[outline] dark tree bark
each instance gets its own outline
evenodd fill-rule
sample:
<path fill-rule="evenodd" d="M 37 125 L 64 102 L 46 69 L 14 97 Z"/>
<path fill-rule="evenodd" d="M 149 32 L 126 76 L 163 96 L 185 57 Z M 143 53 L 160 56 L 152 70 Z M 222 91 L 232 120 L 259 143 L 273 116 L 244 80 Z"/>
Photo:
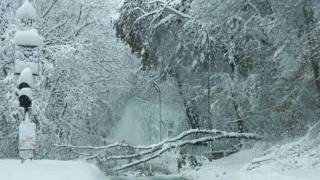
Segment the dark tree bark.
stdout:
<path fill-rule="evenodd" d="M 304 14 L 306 27 L 305 32 L 307 36 L 307 38 L 309 49 L 308 47 L 309 51 L 307 58 L 308 59 L 310 60 L 313 71 L 315 82 L 316 87 L 318 92 L 317 97 L 318 95 L 317 101 L 318 107 L 320 104 L 320 74 L 319 55 L 319 41 L 316 33 L 315 32 L 316 22 L 314 17 L 314 13 L 312 7 L 311 1 L 310 0 L 306 0 L 304 1 L 303 12 Z"/>
<path fill-rule="evenodd" d="M 183 100 L 183 102 L 185 109 L 185 113 L 187 118 L 187 122 L 191 129 L 199 129 L 200 127 L 200 120 L 199 115 L 196 109 L 196 106 L 190 101 L 186 100 L 183 96 L 182 83 L 179 75 L 178 72 L 175 74 L 175 78 L 176 78 L 179 90 L 179 93 Z"/>

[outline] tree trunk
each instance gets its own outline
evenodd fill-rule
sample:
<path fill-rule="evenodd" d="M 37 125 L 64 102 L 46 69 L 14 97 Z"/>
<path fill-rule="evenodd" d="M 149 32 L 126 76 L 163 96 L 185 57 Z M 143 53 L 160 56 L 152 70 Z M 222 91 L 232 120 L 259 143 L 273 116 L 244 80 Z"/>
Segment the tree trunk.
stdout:
<path fill-rule="evenodd" d="M 319 50 L 318 39 L 314 32 L 316 26 L 316 22 L 314 18 L 314 13 L 311 7 L 312 7 L 310 0 L 305 0 L 304 3 L 303 11 L 305 19 L 306 29 L 308 44 L 310 50 L 307 57 L 311 62 L 315 80 L 315 84 L 318 92 L 317 95 L 317 104 L 319 107 L 320 103 L 320 75 L 319 56 Z"/>
<path fill-rule="evenodd" d="M 185 108 L 185 112 L 187 119 L 187 121 L 191 129 L 199 129 L 200 127 L 200 121 L 198 113 L 194 104 L 192 104 L 192 102 L 186 100 L 183 96 L 182 87 L 182 83 L 179 75 L 178 72 L 175 76 L 176 78 L 179 90 L 179 93 L 183 100 L 183 103 Z"/>

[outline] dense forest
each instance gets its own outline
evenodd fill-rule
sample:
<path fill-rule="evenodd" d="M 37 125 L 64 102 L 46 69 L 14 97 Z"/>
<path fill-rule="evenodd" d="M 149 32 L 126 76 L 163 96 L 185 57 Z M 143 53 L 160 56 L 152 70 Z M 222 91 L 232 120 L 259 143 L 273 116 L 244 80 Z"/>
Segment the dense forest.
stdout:
<path fill-rule="evenodd" d="M 123 141 L 136 145 L 154 144 L 168 138 L 173 138 L 190 129 L 207 130 L 215 129 L 227 132 L 254 134 L 261 137 L 262 141 L 273 144 L 287 142 L 303 136 L 320 118 L 320 29 L 320 2 L 315 0 L 143 0 L 107 1 L 103 0 L 30 0 L 38 13 L 37 29 L 41 37 L 40 75 L 35 78 L 34 97 L 31 120 L 37 124 L 38 147 L 36 151 L 36 159 L 76 159 L 84 154 L 58 145 L 89 146 L 95 147 L 107 145 L 112 141 Z M 13 72 L 15 50 L 12 41 L 16 29 L 15 22 L 15 12 L 24 1 L 1 0 L 0 6 L 0 158 L 18 158 L 18 127 L 23 118 L 22 111 L 18 106 L 16 77 Z M 243 139 L 227 139 L 221 142 L 213 143 L 209 151 L 232 149 L 238 150 L 247 142 Z M 315 127 L 312 132 L 316 137 L 320 127 Z"/>

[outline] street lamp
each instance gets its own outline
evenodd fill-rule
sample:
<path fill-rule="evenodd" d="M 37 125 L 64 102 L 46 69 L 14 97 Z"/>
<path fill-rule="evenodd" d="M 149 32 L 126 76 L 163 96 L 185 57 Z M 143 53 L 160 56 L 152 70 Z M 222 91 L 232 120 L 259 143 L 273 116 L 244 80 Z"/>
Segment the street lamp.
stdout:
<path fill-rule="evenodd" d="M 162 124 L 161 109 L 161 90 L 159 86 L 154 82 L 152 82 L 153 85 L 157 92 L 158 92 L 159 96 L 159 129 L 160 133 L 159 131 L 159 137 L 161 143 L 162 140 Z"/>

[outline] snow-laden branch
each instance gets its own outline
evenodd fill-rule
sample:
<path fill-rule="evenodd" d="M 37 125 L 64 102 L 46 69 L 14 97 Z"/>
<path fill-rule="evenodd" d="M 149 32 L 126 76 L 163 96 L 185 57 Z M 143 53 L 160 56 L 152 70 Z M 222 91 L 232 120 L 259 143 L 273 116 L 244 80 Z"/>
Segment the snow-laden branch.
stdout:
<path fill-rule="evenodd" d="M 86 149 L 97 150 L 108 149 L 118 147 L 127 147 L 136 148 L 136 146 L 133 146 L 125 143 L 117 142 L 116 143 L 110 144 L 106 146 L 94 147 L 96 146 L 80 146 L 66 145 L 62 145 L 54 144 L 55 147 L 67 148 L 78 149 Z"/>
<path fill-rule="evenodd" d="M 82 146 L 64 145 L 60 145 L 56 144 L 53 146 L 60 147 L 77 149 L 87 149 L 98 150 L 114 148 L 119 147 L 127 147 L 139 150 L 154 150 L 164 145 L 165 144 L 175 142 L 184 138 L 191 135 L 210 134 L 215 135 L 213 134 L 232 135 L 230 134 L 235 135 L 240 133 L 235 133 L 231 132 L 223 131 L 215 129 L 211 130 L 206 130 L 193 129 L 186 131 L 181 133 L 181 134 L 174 138 L 170 139 L 166 139 L 162 141 L 157 144 L 155 144 L 147 146 L 136 146 L 132 145 L 122 142 L 118 142 L 104 146 L 94 147 L 96 146 Z M 244 135 L 247 133 L 243 133 L 240 135 Z M 247 135 L 251 135 L 253 134 L 249 134 Z"/>
<path fill-rule="evenodd" d="M 183 13 L 169 6 L 166 6 L 166 8 L 167 10 L 172 12 L 173 13 L 183 18 L 189 19 L 193 18 L 191 16 Z"/>
<path fill-rule="evenodd" d="M 121 167 L 112 169 L 114 171 L 118 171 L 126 169 L 145 162 L 149 161 L 158 157 L 162 154 L 171 149 L 182 147 L 188 145 L 192 145 L 200 143 L 210 142 L 225 138 L 237 138 L 256 139 L 260 139 L 260 137 L 253 134 L 245 133 L 224 133 L 224 134 L 213 137 L 205 137 L 191 140 L 187 140 L 177 143 L 168 143 L 162 146 L 162 148 L 158 151 L 152 155 L 139 160 L 133 162 L 128 164 L 122 165 Z"/>
<path fill-rule="evenodd" d="M 135 22 L 137 22 L 144 18 L 145 18 L 152 15 L 162 13 L 164 9 L 165 10 L 166 10 L 172 13 L 174 13 L 170 16 L 174 15 L 181 16 L 179 17 L 189 19 L 193 18 L 191 16 L 180 11 L 170 6 L 172 5 L 168 4 L 170 3 L 163 0 L 153 0 L 155 1 L 144 2 L 141 4 L 148 4 L 161 3 L 162 8 L 160 9 L 155 10 L 150 12 L 146 12 L 142 9 L 139 7 L 134 8 L 131 12 L 136 10 L 140 10 L 143 14 L 142 16 L 138 18 Z"/>
<path fill-rule="evenodd" d="M 151 1 L 143 2 L 143 4 L 148 4 L 161 3 L 166 4 L 167 2 L 163 0 L 153 0 L 155 1 Z"/>
<path fill-rule="evenodd" d="M 154 26 L 154 28 L 157 28 L 162 25 L 166 23 L 171 21 L 172 18 L 176 16 L 177 15 L 171 14 L 165 17 L 166 18 L 161 19 L 159 23 Z"/>
<path fill-rule="evenodd" d="M 134 24 L 138 22 L 142 19 L 152 15 L 156 14 L 160 12 L 160 10 L 154 10 L 154 11 L 144 14 L 135 20 Z"/>

